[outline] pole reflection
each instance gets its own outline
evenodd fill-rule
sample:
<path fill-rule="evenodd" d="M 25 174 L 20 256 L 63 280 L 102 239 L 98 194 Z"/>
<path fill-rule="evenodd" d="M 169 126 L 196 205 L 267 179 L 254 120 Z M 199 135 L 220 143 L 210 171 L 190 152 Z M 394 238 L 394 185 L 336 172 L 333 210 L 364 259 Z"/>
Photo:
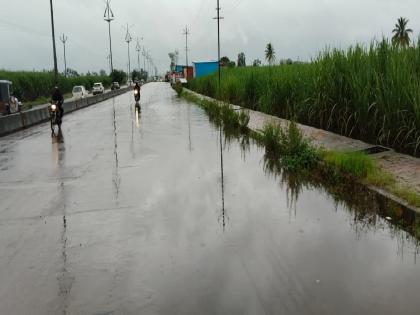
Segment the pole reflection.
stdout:
<path fill-rule="evenodd" d="M 225 232 L 226 224 L 226 218 L 225 205 L 224 176 L 224 172 L 223 155 L 223 151 L 222 132 L 222 126 L 220 126 L 219 129 L 219 136 L 220 156 L 220 160 L 221 180 L 221 192 L 222 212 L 222 220 L 223 232 Z"/>

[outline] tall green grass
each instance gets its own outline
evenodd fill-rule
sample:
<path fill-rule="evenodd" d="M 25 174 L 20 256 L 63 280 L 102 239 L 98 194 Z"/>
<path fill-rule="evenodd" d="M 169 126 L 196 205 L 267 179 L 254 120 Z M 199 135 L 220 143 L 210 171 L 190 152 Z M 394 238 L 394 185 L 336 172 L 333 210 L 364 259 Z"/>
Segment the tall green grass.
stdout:
<path fill-rule="evenodd" d="M 20 100 L 27 101 L 33 101 L 42 97 L 50 97 L 55 83 L 54 74 L 50 72 L 37 72 L 15 71 L 10 71 L 0 70 L 0 80 L 7 80 L 12 81 L 13 85 L 12 85 L 14 93 Z M 91 88 L 95 82 L 102 82 L 106 88 L 111 85 L 111 78 L 108 76 L 99 76 L 87 75 L 85 76 L 73 77 L 67 78 L 63 76 L 59 76 L 59 82 L 58 84 L 63 93 L 70 93 L 75 85 L 84 85 L 87 89 L 91 89 Z"/>
<path fill-rule="evenodd" d="M 405 49 L 396 48 L 386 40 L 374 42 L 368 47 L 357 45 L 346 50 L 330 49 L 323 52 L 310 63 L 304 63 L 271 67 L 252 67 L 229 69 L 223 69 L 220 90 L 218 87 L 216 74 L 190 81 L 190 88 L 197 92 L 228 102 L 288 119 L 294 118 L 299 122 L 335 132 L 347 136 L 391 147 L 416 156 L 420 156 L 420 41 L 412 47 Z"/>

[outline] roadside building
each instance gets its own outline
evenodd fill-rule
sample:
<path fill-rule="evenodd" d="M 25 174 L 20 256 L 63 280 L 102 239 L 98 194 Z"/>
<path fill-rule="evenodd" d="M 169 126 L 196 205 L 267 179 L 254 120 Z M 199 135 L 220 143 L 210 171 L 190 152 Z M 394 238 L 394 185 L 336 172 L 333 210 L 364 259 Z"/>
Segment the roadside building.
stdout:
<path fill-rule="evenodd" d="M 193 62 L 194 73 L 194 77 L 197 78 L 211 74 L 217 71 L 218 69 L 218 62 L 216 61 L 205 61 L 201 62 Z"/>
<path fill-rule="evenodd" d="M 184 66 L 183 71 L 183 77 L 188 80 L 189 80 L 193 79 L 194 75 L 194 71 L 192 66 Z"/>
<path fill-rule="evenodd" d="M 184 66 L 182 65 L 176 65 L 175 68 L 175 72 L 178 73 L 183 73 L 183 70 Z"/>

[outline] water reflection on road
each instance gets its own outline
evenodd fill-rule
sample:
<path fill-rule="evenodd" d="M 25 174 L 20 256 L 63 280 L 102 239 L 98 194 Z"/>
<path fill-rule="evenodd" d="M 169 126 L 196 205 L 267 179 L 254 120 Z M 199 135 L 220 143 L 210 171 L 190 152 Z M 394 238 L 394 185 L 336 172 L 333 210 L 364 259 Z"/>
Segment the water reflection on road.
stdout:
<path fill-rule="evenodd" d="M 0 314 L 334 314 L 417 314 L 420 307 L 420 265 L 418 259 L 420 227 L 419 216 L 368 191 L 362 186 L 331 185 L 319 174 L 294 174 L 286 172 L 247 136 L 234 134 L 210 123 L 206 115 L 200 108 L 181 99 L 164 83 L 142 87 L 141 111 L 136 109 L 130 93 L 65 116 L 62 140 L 50 138 L 49 125 L 43 125 L 0 139 Z"/>

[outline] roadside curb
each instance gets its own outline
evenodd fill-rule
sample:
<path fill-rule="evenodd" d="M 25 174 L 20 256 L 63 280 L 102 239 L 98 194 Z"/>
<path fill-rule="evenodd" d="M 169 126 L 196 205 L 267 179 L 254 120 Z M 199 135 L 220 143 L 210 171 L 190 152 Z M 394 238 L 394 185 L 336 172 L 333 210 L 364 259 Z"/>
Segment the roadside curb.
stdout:
<path fill-rule="evenodd" d="M 44 106 L 10 115 L 6 116 L 0 117 L 0 137 L 16 132 L 47 121 L 49 120 L 48 104 Z M 131 87 L 126 87 L 119 90 L 110 91 L 106 93 L 97 95 L 82 99 L 72 100 L 63 104 L 64 112 L 65 114 L 90 106 L 109 99 L 123 94 L 131 90 Z"/>

